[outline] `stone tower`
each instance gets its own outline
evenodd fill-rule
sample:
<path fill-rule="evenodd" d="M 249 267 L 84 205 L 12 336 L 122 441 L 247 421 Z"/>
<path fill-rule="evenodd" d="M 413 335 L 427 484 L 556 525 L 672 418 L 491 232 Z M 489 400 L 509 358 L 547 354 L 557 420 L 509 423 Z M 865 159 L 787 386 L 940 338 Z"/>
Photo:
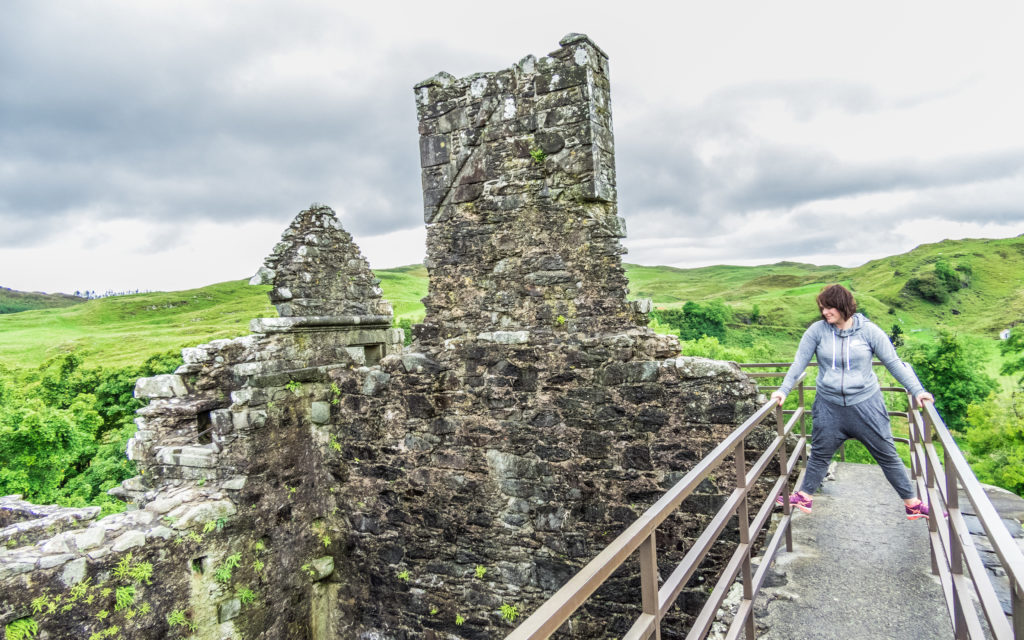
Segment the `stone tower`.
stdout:
<path fill-rule="evenodd" d="M 574 333 L 595 334 L 646 327 L 645 310 L 626 301 L 627 283 L 619 256 L 625 252 L 618 240 L 625 235 L 624 221 L 617 215 L 615 172 L 607 55 L 584 35 L 571 34 L 562 40 L 560 49 L 539 60 L 530 55 L 508 70 L 456 79 L 442 72 L 416 86 L 427 242 L 430 290 L 425 302 L 428 314 L 418 337 L 427 344 L 449 339 L 518 340 L 526 330 L 536 342 Z"/>

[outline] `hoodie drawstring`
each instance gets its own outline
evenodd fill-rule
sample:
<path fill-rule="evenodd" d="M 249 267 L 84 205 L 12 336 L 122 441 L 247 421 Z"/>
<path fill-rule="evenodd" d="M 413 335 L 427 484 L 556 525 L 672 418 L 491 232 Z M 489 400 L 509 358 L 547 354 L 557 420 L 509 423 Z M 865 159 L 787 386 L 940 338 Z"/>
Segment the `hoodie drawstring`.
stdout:
<path fill-rule="evenodd" d="M 846 339 L 845 342 L 845 348 L 846 368 L 849 372 L 851 370 L 850 357 L 850 340 Z M 831 369 L 835 371 L 836 353 L 836 331 L 832 330 L 833 346 L 833 351 Z"/>

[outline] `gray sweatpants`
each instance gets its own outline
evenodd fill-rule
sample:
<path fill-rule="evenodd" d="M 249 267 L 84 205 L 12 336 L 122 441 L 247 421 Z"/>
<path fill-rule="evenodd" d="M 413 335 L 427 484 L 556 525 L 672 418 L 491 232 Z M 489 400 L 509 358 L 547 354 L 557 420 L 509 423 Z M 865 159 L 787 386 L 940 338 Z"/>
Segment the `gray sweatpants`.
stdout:
<path fill-rule="evenodd" d="M 818 489 L 826 474 L 832 457 L 844 441 L 853 438 L 862 443 L 882 469 L 887 479 L 903 500 L 916 496 L 906 469 L 895 448 L 888 414 L 880 391 L 867 400 L 851 406 L 840 406 L 816 396 L 812 411 L 813 426 L 812 433 L 812 446 L 801 488 L 806 493 L 811 494 Z"/>

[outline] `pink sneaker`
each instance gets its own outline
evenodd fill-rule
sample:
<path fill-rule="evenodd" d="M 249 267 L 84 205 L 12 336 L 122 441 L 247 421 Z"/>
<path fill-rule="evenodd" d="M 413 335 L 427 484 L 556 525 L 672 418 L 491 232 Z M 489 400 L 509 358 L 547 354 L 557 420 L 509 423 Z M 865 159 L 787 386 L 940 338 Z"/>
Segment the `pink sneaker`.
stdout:
<path fill-rule="evenodd" d="M 923 501 L 918 504 L 913 506 L 905 506 L 906 517 L 910 520 L 914 520 L 922 518 L 928 519 L 930 515 L 930 510 L 927 504 Z"/>
<path fill-rule="evenodd" d="M 806 513 L 811 513 L 813 498 L 804 498 L 800 493 L 794 492 L 789 497 L 790 506 L 794 506 Z M 776 503 L 781 506 L 784 505 L 784 500 L 782 494 L 776 497 Z"/>

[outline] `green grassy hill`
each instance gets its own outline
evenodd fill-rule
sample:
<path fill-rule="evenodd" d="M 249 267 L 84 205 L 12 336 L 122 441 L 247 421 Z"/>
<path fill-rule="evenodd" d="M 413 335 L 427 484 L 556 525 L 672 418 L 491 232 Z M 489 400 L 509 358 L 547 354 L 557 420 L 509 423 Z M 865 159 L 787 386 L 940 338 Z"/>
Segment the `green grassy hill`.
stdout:
<path fill-rule="evenodd" d="M 922 245 L 907 253 L 875 260 L 853 269 L 788 262 L 752 267 L 722 265 L 692 269 L 625 265 L 633 298 L 652 297 L 656 307 L 680 307 L 687 301 L 723 300 L 736 314 L 735 329 L 778 345 L 780 353 L 792 348 L 804 327 L 817 317 L 814 298 L 824 283 L 843 282 L 854 290 L 862 309 L 885 330 L 898 323 L 910 339 L 929 339 L 937 329 L 949 329 L 981 339 L 994 351 L 997 332 L 1024 318 L 1024 237 L 1001 239 L 971 239 Z M 277 315 L 265 296 L 268 288 L 236 280 L 187 291 L 150 293 L 103 298 L 61 308 L 34 310 L 0 316 L 0 363 L 13 368 L 34 367 L 53 356 L 75 349 L 94 364 L 119 366 L 141 362 L 148 356 L 219 338 L 245 335 L 251 318 Z M 385 297 L 393 303 L 396 317 L 418 322 L 424 314 L 420 300 L 427 294 L 427 274 L 422 264 L 377 271 Z M 951 294 L 948 301 L 938 305 L 905 292 L 909 279 L 930 273 L 941 259 L 954 267 L 967 265 L 972 275 L 969 287 Z M 743 324 L 757 305 L 761 318 L 756 324 Z"/>
<path fill-rule="evenodd" d="M 55 294 L 50 294 L 35 292 L 26 292 L 0 287 L 0 314 L 17 313 L 30 310 L 39 309 L 67 307 L 85 302 L 84 298 L 61 293 Z"/>
<path fill-rule="evenodd" d="M 254 317 L 277 316 L 266 295 L 270 286 L 249 286 L 245 280 L 222 283 L 188 291 L 148 293 L 100 298 L 67 308 L 36 310 L 0 316 L 0 363 L 13 368 L 35 367 L 54 356 L 74 350 L 93 365 L 122 366 L 140 363 L 150 356 L 219 338 L 236 337 L 248 333 L 249 320 Z"/>
<path fill-rule="evenodd" d="M 788 262 L 752 267 L 722 265 L 692 269 L 625 265 L 631 284 L 631 297 L 652 297 L 657 307 L 678 307 L 688 300 L 700 301 L 720 299 L 739 313 L 748 312 L 756 304 L 766 319 L 765 324 L 783 327 L 804 325 L 816 317 L 815 296 L 824 284 L 841 281 L 854 291 L 862 309 L 880 325 L 899 323 L 909 330 L 945 328 L 974 334 L 995 336 L 1012 322 L 1024 318 L 1024 236 L 1004 239 L 970 239 L 922 245 L 907 253 L 875 260 L 858 267 L 819 266 Z M 973 274 L 968 287 L 952 294 L 948 303 L 934 304 L 904 292 L 908 280 L 931 272 L 940 259 L 954 265 L 969 265 Z"/>

